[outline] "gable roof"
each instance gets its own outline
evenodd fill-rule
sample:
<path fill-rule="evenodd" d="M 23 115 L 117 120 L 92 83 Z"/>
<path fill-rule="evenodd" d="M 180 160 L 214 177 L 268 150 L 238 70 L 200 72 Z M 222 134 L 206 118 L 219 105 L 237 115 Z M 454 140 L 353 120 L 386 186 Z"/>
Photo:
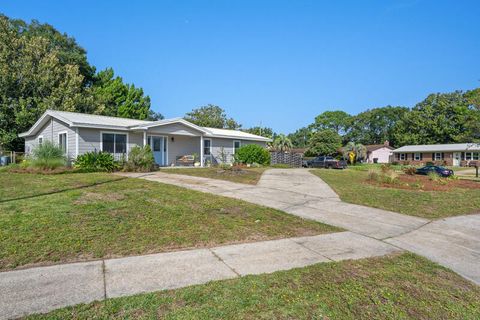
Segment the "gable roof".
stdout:
<path fill-rule="evenodd" d="M 384 148 L 386 148 L 391 150 L 395 149 L 387 145 L 383 144 L 378 144 L 376 145 L 366 145 L 367 152 L 372 152 L 379 149 Z"/>
<path fill-rule="evenodd" d="M 393 150 L 394 153 L 411 152 L 438 152 L 461 151 L 480 151 L 480 143 L 461 143 L 459 144 L 442 144 L 420 145 L 409 145 Z"/>
<path fill-rule="evenodd" d="M 201 127 L 194 124 L 182 118 L 165 119 L 156 121 L 149 121 L 89 114 L 52 110 L 47 110 L 27 132 L 19 134 L 19 137 L 26 137 L 34 135 L 52 118 L 56 119 L 63 122 L 70 127 L 80 127 L 104 129 L 118 130 L 122 131 L 141 130 L 170 124 L 179 123 L 195 130 L 207 137 L 229 138 L 269 142 L 271 139 L 237 130 L 222 129 Z"/>

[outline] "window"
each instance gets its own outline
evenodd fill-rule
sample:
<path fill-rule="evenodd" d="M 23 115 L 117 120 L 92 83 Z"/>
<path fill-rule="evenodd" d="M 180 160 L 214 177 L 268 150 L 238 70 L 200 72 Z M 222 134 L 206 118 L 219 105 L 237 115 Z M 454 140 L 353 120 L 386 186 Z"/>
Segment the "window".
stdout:
<path fill-rule="evenodd" d="M 204 147 L 203 145 L 204 151 L 204 155 L 211 155 L 211 140 L 209 139 L 204 139 Z"/>
<path fill-rule="evenodd" d="M 43 136 L 39 136 L 38 139 L 38 145 L 42 145 L 43 141 Z"/>
<path fill-rule="evenodd" d="M 115 154 L 125 154 L 127 150 L 127 135 L 125 134 L 107 133 L 102 133 L 102 151 Z"/>
<path fill-rule="evenodd" d="M 422 159 L 422 154 L 420 153 L 415 153 L 414 156 L 414 160 L 417 161 L 421 161 Z"/>
<path fill-rule="evenodd" d="M 443 159 L 442 154 L 443 153 L 437 152 L 434 154 L 434 160 L 436 161 L 441 160 Z"/>
<path fill-rule="evenodd" d="M 238 152 L 237 151 L 241 146 L 241 141 L 233 141 L 234 154 Z"/>
<path fill-rule="evenodd" d="M 480 156 L 478 152 L 465 152 L 465 160 L 479 160 L 479 156 Z"/>
<path fill-rule="evenodd" d="M 66 132 L 62 132 L 58 134 L 58 144 L 59 146 L 62 150 L 65 155 L 67 152 L 67 134 Z"/>
<path fill-rule="evenodd" d="M 406 154 L 404 153 L 400 153 L 399 156 L 399 160 L 403 161 L 406 160 Z"/>

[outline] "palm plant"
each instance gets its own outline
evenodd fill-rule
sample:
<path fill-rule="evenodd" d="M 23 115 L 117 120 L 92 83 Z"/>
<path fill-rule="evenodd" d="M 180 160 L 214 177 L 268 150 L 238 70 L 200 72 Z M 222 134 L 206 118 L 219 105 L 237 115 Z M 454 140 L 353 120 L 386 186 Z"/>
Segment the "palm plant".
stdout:
<path fill-rule="evenodd" d="M 344 157 L 348 159 L 352 165 L 354 163 L 359 159 L 363 159 L 366 157 L 367 151 L 366 147 L 363 144 L 357 143 L 351 141 L 347 143 L 347 144 L 344 148 Z"/>
<path fill-rule="evenodd" d="M 283 152 L 289 151 L 293 146 L 291 141 L 287 136 L 283 134 L 279 134 L 274 140 L 273 142 L 273 146 L 275 150 Z"/>

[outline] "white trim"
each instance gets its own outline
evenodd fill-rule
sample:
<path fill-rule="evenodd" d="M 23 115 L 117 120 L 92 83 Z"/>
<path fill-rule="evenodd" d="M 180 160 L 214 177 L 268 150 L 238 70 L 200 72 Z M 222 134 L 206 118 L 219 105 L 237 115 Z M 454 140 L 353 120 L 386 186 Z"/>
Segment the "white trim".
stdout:
<path fill-rule="evenodd" d="M 143 131 L 143 146 L 145 147 L 147 144 L 147 131 L 145 131 L 147 130 Z"/>
<path fill-rule="evenodd" d="M 174 119 L 161 120 L 153 122 L 148 124 L 142 125 L 138 125 L 130 126 L 129 129 L 136 129 L 157 127 L 176 123 L 180 123 L 185 125 L 186 126 L 194 129 L 203 133 L 208 133 L 208 130 L 207 130 L 188 121 L 181 118 L 172 118 Z"/>
<path fill-rule="evenodd" d="M 421 161 L 422 157 L 421 152 L 415 152 L 414 155 L 414 161 Z M 418 159 L 417 157 L 418 154 Z"/>
<path fill-rule="evenodd" d="M 242 144 L 241 140 L 233 140 L 233 149 L 232 154 L 235 154 L 235 143 L 238 142 L 239 144 L 239 149 L 242 145 Z"/>
<path fill-rule="evenodd" d="M 75 157 L 78 157 L 79 153 L 79 128 L 77 128 L 79 127 L 75 128 Z"/>
<path fill-rule="evenodd" d="M 57 133 L 57 141 L 60 148 L 60 135 L 65 134 L 65 154 L 68 158 L 68 132 L 66 131 L 61 131 Z"/>
<path fill-rule="evenodd" d="M 204 167 L 204 150 L 203 146 L 204 142 L 204 138 L 202 134 L 200 137 L 200 166 L 203 167 Z"/>
<path fill-rule="evenodd" d="M 400 153 L 399 156 L 399 161 L 406 161 L 407 157 L 406 153 Z"/>
<path fill-rule="evenodd" d="M 103 139 L 102 135 L 105 133 L 106 134 L 113 134 L 126 135 L 126 159 L 128 159 L 129 147 L 129 132 L 125 132 L 119 131 L 121 132 L 111 131 L 100 131 L 100 151 L 104 152 L 103 151 Z"/>
<path fill-rule="evenodd" d="M 441 161 L 442 159 L 442 152 L 434 152 L 434 159 L 432 160 L 437 161 Z M 437 160 L 437 155 L 439 155 L 439 157 Z"/>
<path fill-rule="evenodd" d="M 37 145 L 43 144 L 44 140 L 44 136 L 43 135 L 39 135 L 36 140 L 37 140 Z M 42 139 L 42 143 L 39 142 L 40 139 Z"/>

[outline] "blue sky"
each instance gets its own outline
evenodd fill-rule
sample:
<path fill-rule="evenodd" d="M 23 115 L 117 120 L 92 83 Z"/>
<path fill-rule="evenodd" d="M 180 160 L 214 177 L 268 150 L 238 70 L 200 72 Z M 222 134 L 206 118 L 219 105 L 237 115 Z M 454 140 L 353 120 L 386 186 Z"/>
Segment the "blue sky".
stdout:
<path fill-rule="evenodd" d="M 195 107 L 210 103 L 219 105 L 246 127 L 257 125 L 269 126 L 278 132 L 288 133 L 312 122 L 316 115 L 326 110 L 340 109 L 355 114 L 369 108 L 390 105 L 412 106 L 430 93 L 469 89 L 480 86 L 480 18 L 480 1 L 403 0 L 395 1 L 213 1 L 32 1 L 3 0 L 0 4 L 0 11 L 10 17 L 47 22 L 74 37 L 88 52 L 89 61 L 100 70 L 110 66 L 126 81 L 142 87 L 151 98 L 153 109 L 169 117 L 182 116 Z"/>

